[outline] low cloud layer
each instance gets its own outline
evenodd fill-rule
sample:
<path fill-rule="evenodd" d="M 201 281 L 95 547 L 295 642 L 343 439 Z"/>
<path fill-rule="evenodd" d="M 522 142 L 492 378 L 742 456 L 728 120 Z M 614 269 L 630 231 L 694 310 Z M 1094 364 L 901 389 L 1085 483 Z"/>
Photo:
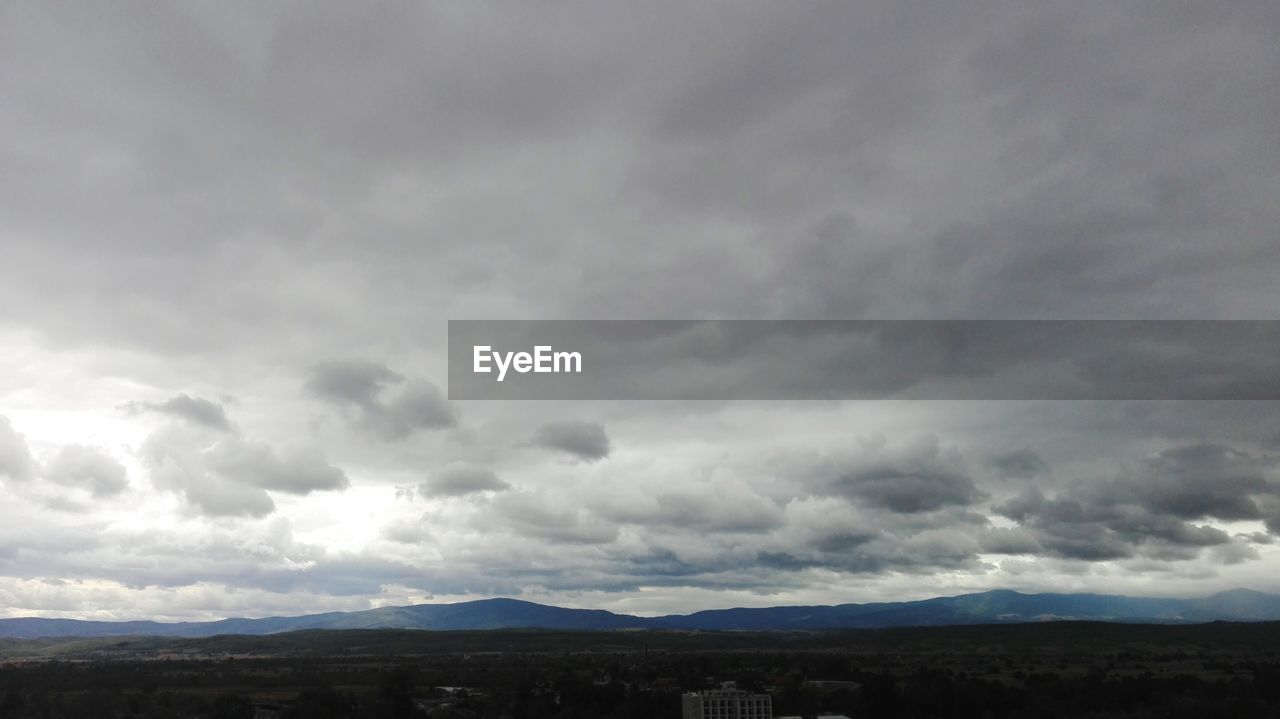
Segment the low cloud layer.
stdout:
<path fill-rule="evenodd" d="M 844 497 L 855 503 L 872 508 L 902 514 L 914 514 L 973 504 L 984 496 L 975 485 L 958 450 L 943 448 L 936 437 L 925 437 L 903 447 L 889 447 L 873 444 L 855 452 L 840 451 L 807 471 L 813 474 L 812 488 L 820 493 Z"/>
<path fill-rule="evenodd" d="M 1199 548 L 1230 544 L 1234 539 L 1225 531 L 1210 524 L 1215 520 L 1262 520 L 1273 533 L 1280 525 L 1272 513 L 1280 503 L 1280 484 L 1266 476 L 1280 466 L 1280 458 L 1259 456 L 1214 443 L 1171 448 L 1148 459 L 1132 472 L 1117 477 L 1073 483 L 1052 497 L 1032 488 L 995 510 L 1030 530 L 1030 537 L 1044 551 L 1063 557 L 1088 560 L 1120 559 L 1143 555 L 1160 559 L 1196 557 Z"/>

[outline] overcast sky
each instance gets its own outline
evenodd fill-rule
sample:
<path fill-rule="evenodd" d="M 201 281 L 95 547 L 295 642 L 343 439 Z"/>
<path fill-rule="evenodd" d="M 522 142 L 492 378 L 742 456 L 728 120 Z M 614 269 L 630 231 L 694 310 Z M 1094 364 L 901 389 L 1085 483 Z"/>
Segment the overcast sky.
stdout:
<path fill-rule="evenodd" d="M 0 7 L 0 616 L 196 619 L 504 596 L 646 614 L 732 606 L 905 599 L 999 587 L 1193 596 L 1242 585 L 1280 592 L 1280 413 L 1275 402 L 451 402 L 446 399 L 446 319 L 838 319 L 1073 318 L 1280 319 L 1280 5 L 1274 2 L 1048 2 L 242 3 L 53 3 L 16 0 Z"/>

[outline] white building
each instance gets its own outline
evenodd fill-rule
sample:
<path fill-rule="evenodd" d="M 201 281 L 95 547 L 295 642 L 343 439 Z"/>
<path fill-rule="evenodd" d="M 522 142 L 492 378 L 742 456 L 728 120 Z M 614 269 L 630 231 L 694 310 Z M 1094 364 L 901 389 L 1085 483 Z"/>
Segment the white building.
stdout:
<path fill-rule="evenodd" d="M 699 692 L 691 692 L 683 694 L 683 719 L 773 719 L 771 697 L 765 694 L 752 694 L 742 690 L 738 690 L 733 682 L 724 682 L 721 689 Z"/>

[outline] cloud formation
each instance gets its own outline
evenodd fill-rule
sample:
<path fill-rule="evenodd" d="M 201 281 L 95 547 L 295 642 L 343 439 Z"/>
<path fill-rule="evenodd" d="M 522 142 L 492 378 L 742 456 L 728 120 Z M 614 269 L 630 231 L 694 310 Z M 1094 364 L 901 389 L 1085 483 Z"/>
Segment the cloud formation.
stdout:
<path fill-rule="evenodd" d="M 493 491 L 502 491 L 510 488 L 509 484 L 498 477 L 491 469 L 458 462 L 449 465 L 431 475 L 429 479 L 418 486 L 419 493 L 427 497 L 450 496 L 461 496 L 478 492 Z"/>
<path fill-rule="evenodd" d="M 215 445 L 221 437 L 211 437 L 205 433 L 172 426 L 158 430 L 149 436 L 141 449 L 143 461 L 157 487 L 180 494 L 190 506 L 203 513 L 213 516 L 238 516 L 263 517 L 275 511 L 275 503 L 261 487 L 232 480 L 211 470 L 206 461 L 205 451 Z"/>
<path fill-rule="evenodd" d="M 1036 489 L 1025 490 L 1020 496 L 995 508 L 999 513 L 1022 524 L 1044 552 L 1069 558 L 1095 560 L 1128 558 L 1140 554 L 1166 559 L 1194 557 L 1199 548 L 1229 544 L 1233 540 L 1227 532 L 1210 524 L 1195 524 L 1212 520 L 1266 520 L 1273 532 L 1277 525 L 1262 507 L 1273 506 L 1280 495 L 1280 484 L 1267 479 L 1265 473 L 1278 465 L 1276 459 L 1256 456 L 1223 445 L 1201 444 L 1171 448 L 1148 458 L 1137 471 L 1109 479 L 1075 482 L 1051 497 Z"/>
<path fill-rule="evenodd" d="M 1002 453 L 990 458 L 990 464 L 998 470 L 1003 477 L 1015 479 L 1030 479 L 1047 473 L 1049 468 L 1046 462 L 1036 453 L 1028 449 L 1017 450 L 1017 451 Z"/>
<path fill-rule="evenodd" d="M 228 480 L 267 489 L 305 496 L 314 491 L 330 491 L 346 489 L 351 484 L 342 470 L 329 464 L 317 449 L 305 447 L 291 448 L 278 452 L 266 443 L 242 440 L 238 438 L 224 438 L 205 450 L 205 463 L 211 472 Z"/>
<path fill-rule="evenodd" d="M 845 497 L 863 506 L 904 514 L 929 512 L 950 507 L 963 507 L 977 502 L 983 495 L 968 474 L 958 451 L 945 449 L 936 437 L 925 437 L 901 448 L 888 448 L 873 445 L 860 452 L 832 459 L 816 470 L 819 474 L 814 479 L 814 487 L 825 494 Z"/>
<path fill-rule="evenodd" d="M 125 408 L 130 411 L 152 411 L 221 431 L 232 431 L 232 426 L 222 405 L 200 397 L 192 397 L 184 393 L 173 396 L 163 402 L 134 402 L 126 403 Z"/>
<path fill-rule="evenodd" d="M 0 415 L 0 475 L 14 481 L 22 481 L 32 478 L 34 471 L 35 463 L 25 439 L 13 426 L 7 417 Z"/>
<path fill-rule="evenodd" d="M 95 497 L 102 498 L 116 495 L 128 488 L 127 471 L 119 462 L 98 448 L 72 444 L 64 447 L 45 468 L 43 477 L 53 483 L 71 487 L 84 487 Z"/>
<path fill-rule="evenodd" d="M 492 502 L 496 517 L 482 521 L 487 522 L 499 519 L 510 526 L 521 536 L 556 543 L 593 545 L 606 544 L 618 538 L 617 526 L 602 520 L 590 510 L 576 507 L 564 501 L 564 497 L 541 492 L 508 492 L 500 495 Z"/>
<path fill-rule="evenodd" d="M 315 366 L 306 384 L 307 390 L 315 396 L 340 408 L 357 424 L 373 434 L 390 441 L 403 440 L 417 430 L 447 428 L 456 425 L 456 416 L 437 386 L 425 381 L 409 381 L 402 375 L 376 362 L 352 360 L 326 362 Z M 387 390 L 398 385 L 399 391 L 393 394 Z"/>
<path fill-rule="evenodd" d="M 762 496 L 741 480 L 726 479 L 707 482 L 691 482 L 679 487 L 637 491 L 633 488 L 627 491 L 604 492 L 593 504 L 593 508 L 602 516 L 614 522 L 645 527 L 676 527 L 714 532 L 763 532 L 782 526 L 784 522 L 783 510 L 773 501 Z"/>
<path fill-rule="evenodd" d="M 141 445 L 140 456 L 157 487 L 179 493 L 194 509 L 213 516 L 239 516 L 262 517 L 275 511 L 276 505 L 266 490 L 302 496 L 318 491 L 341 491 L 351 486 L 344 470 L 330 464 L 317 448 L 303 444 L 278 449 L 265 442 L 246 438 L 229 423 L 191 422 L 172 422 L 152 432 Z M 194 400 L 194 406 L 210 405 L 206 400 Z"/>
<path fill-rule="evenodd" d="M 550 422 L 541 425 L 533 432 L 532 443 L 537 446 L 565 453 L 580 461 L 593 462 L 606 458 L 611 450 L 611 443 L 603 425 L 585 420 L 563 420 Z"/>

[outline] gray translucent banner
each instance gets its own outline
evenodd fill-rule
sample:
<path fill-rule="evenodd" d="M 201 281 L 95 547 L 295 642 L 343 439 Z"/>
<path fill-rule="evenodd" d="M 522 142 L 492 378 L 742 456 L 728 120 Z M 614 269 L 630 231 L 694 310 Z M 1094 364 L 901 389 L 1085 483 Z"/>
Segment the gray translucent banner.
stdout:
<path fill-rule="evenodd" d="M 847 398 L 872 399 L 1280 399 L 1280 321 L 743 321 L 578 321 L 449 321 L 449 399 L 514 399 L 759 400 Z"/>

